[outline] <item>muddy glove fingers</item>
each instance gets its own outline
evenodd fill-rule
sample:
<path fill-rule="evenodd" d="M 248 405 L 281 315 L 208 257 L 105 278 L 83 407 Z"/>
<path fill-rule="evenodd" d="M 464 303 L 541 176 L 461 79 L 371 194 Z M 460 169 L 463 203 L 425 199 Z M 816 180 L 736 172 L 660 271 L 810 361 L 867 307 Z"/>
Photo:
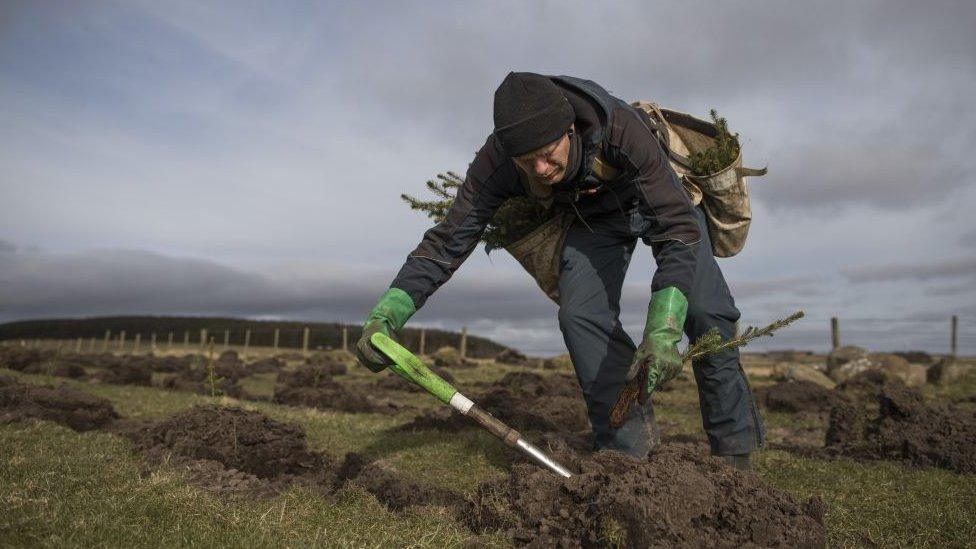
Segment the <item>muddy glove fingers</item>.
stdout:
<path fill-rule="evenodd" d="M 393 363 L 388 358 L 372 346 L 369 339 L 375 333 L 380 332 L 394 339 L 398 339 L 398 333 L 406 322 L 416 311 L 412 298 L 402 290 L 395 288 L 390 288 L 383 295 L 370 313 L 363 328 L 363 333 L 357 344 L 357 357 L 362 365 L 374 372 L 381 371 Z"/>

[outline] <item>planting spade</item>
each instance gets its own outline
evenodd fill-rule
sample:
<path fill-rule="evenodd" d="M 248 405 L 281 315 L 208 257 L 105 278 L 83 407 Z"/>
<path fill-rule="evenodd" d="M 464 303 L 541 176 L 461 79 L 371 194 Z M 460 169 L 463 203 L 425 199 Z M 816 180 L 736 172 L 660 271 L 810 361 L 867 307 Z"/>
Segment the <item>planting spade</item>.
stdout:
<path fill-rule="evenodd" d="M 537 464 L 563 477 L 569 478 L 573 474 L 563 466 L 552 459 L 538 448 L 524 439 L 520 433 L 506 425 L 459 392 L 426 366 L 421 360 L 388 336 L 379 332 L 372 335 L 370 340 L 373 346 L 390 358 L 393 362 L 391 369 L 400 376 L 419 386 L 444 403 L 449 405 L 457 411 L 473 420 L 503 442 L 527 455 Z"/>

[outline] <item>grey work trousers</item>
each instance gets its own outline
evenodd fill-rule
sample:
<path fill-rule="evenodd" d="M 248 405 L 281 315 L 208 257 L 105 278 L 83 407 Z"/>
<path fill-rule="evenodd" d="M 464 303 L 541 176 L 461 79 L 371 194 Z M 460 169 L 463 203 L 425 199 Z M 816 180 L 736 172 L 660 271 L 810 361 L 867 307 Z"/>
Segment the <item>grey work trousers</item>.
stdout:
<path fill-rule="evenodd" d="M 638 238 L 644 238 L 654 222 L 636 209 L 630 213 L 605 216 L 587 220 L 588 227 L 578 222 L 569 231 L 563 253 L 559 286 L 559 324 L 585 398 L 595 438 L 594 449 L 614 449 L 638 456 L 645 456 L 651 448 L 656 425 L 650 399 L 645 407 L 633 406 L 629 418 L 619 430 L 609 427 L 610 410 L 626 380 L 626 375 L 636 349 L 634 342 L 623 329 L 619 320 L 621 292 L 626 272 Z M 763 444 L 764 430 L 761 418 L 740 363 L 738 350 L 732 350 L 694 361 L 693 370 L 698 388 L 703 426 L 714 455 L 748 454 Z M 692 289 L 688 297 L 688 309 L 684 330 L 691 341 L 717 326 L 723 338 L 733 337 L 740 314 L 711 250 L 704 213 L 698 207 L 694 209 L 703 236 L 696 247 L 697 265 Z"/>

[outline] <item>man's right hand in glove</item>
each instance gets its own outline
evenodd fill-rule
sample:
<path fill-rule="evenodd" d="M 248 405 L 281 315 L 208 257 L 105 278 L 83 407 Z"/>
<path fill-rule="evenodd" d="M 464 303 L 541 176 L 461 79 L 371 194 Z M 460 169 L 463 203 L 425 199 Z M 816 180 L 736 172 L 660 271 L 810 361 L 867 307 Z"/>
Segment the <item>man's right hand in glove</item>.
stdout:
<path fill-rule="evenodd" d="M 370 339 L 373 334 L 380 332 L 396 340 L 399 332 L 407 320 L 417 311 L 411 297 L 402 290 L 395 288 L 390 288 L 381 297 L 367 318 L 363 328 L 363 333 L 356 346 L 357 350 L 357 357 L 360 363 L 374 372 L 380 372 L 392 363 L 388 358 L 372 346 Z"/>

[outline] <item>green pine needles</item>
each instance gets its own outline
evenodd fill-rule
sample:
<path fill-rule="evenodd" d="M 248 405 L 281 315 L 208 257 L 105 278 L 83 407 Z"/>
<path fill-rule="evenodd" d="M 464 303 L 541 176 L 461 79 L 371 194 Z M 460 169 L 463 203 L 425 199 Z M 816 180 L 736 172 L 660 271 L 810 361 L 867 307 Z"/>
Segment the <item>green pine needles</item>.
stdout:
<path fill-rule="evenodd" d="M 509 199 L 496 211 L 481 238 L 488 252 L 498 248 L 503 248 L 523 238 L 552 217 L 554 211 L 545 209 L 538 201 L 526 196 Z M 426 181 L 427 188 L 435 195 L 435 199 L 425 201 L 403 193 L 401 197 L 411 209 L 421 211 L 438 224 L 444 219 L 453 204 L 458 189 L 463 183 L 463 179 L 456 173 L 449 171 L 445 174 L 437 174 L 437 180 Z"/>
<path fill-rule="evenodd" d="M 724 341 L 716 328 L 714 328 L 691 344 L 682 356 L 683 362 L 689 363 L 701 357 L 730 349 L 744 346 L 749 342 L 763 336 L 773 337 L 775 331 L 787 326 L 804 316 L 804 312 L 799 310 L 785 318 L 776 320 L 762 328 L 758 328 L 750 326 L 741 334 L 736 336 L 729 340 Z"/>
<path fill-rule="evenodd" d="M 710 109 L 710 115 L 717 132 L 714 145 L 703 151 L 691 154 L 689 158 L 693 175 L 701 176 L 711 175 L 721 171 L 733 163 L 739 157 L 740 145 L 738 139 L 738 134 L 731 134 L 728 129 L 727 122 L 724 117 L 719 117 L 716 109 Z"/>

